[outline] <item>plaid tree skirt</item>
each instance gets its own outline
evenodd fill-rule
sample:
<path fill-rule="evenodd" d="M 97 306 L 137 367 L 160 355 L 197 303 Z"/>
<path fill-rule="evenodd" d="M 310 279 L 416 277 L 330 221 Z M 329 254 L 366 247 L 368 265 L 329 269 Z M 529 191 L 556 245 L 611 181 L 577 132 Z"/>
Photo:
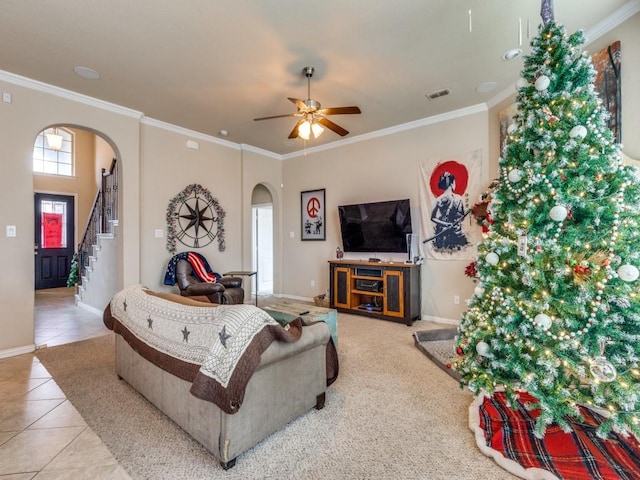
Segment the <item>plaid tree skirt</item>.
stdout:
<path fill-rule="evenodd" d="M 624 437 L 612 431 L 606 439 L 599 438 L 595 432 L 602 418 L 599 414 L 585 408 L 581 409 L 585 421 L 571 421 L 573 432 L 564 432 L 556 425 L 549 425 L 542 440 L 533 434 L 537 411 L 526 411 L 525 403 L 535 402 L 534 398 L 524 392 L 520 394 L 520 402 L 514 411 L 507 406 L 506 397 L 503 392 L 496 392 L 492 397 L 478 396 L 470 407 L 470 427 L 475 433 L 477 444 L 482 452 L 495 459 L 498 464 L 515 475 L 532 480 L 563 479 L 584 479 L 629 480 L 640 479 L 640 442 L 633 436 Z"/>

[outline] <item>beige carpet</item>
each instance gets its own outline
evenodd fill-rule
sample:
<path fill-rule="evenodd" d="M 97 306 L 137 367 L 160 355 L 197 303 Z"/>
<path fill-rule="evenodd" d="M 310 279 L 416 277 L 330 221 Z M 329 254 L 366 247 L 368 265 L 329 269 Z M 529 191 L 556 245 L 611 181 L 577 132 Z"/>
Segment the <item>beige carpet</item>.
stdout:
<path fill-rule="evenodd" d="M 339 337 L 340 377 L 329 389 L 325 409 L 310 411 L 239 457 L 236 466 L 225 472 L 201 446 L 115 375 L 112 335 L 38 351 L 37 355 L 70 400 L 133 479 L 323 479 L 444 479 L 495 480 L 516 478 L 506 472 L 479 451 L 468 425 L 468 408 L 473 398 L 468 392 L 460 390 L 458 383 L 424 356 L 414 345 L 413 332 L 438 327 L 425 321 L 416 322 L 413 326 L 356 316 L 339 314 Z"/>

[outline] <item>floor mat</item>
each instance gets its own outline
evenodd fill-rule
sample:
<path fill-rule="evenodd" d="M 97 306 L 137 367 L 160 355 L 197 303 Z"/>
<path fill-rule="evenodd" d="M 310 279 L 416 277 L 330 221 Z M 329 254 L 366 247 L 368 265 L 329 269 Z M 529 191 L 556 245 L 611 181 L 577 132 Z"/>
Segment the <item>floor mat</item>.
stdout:
<path fill-rule="evenodd" d="M 507 471 L 523 478 L 532 480 L 579 479 L 621 480 L 640 479 L 640 444 L 634 436 L 624 437 L 612 431 L 606 439 L 598 437 L 596 431 L 604 417 L 588 409 L 580 407 L 585 420 L 570 420 L 573 432 L 565 432 L 555 424 L 549 425 L 543 438 L 536 438 L 533 433 L 538 410 L 528 411 L 524 405 L 536 400 L 525 392 L 520 393 L 520 400 L 514 410 L 507 406 L 505 392 L 497 392 L 491 397 L 479 395 L 469 408 L 469 426 L 475 434 L 477 445 L 484 454 L 492 458 Z"/>
<path fill-rule="evenodd" d="M 458 381 L 462 378 L 457 372 L 447 366 L 455 355 L 455 343 L 454 338 L 457 332 L 457 328 L 447 328 L 443 329 L 438 329 L 419 331 L 414 332 L 414 342 L 417 348 L 421 351 L 432 361 L 452 377 Z"/>

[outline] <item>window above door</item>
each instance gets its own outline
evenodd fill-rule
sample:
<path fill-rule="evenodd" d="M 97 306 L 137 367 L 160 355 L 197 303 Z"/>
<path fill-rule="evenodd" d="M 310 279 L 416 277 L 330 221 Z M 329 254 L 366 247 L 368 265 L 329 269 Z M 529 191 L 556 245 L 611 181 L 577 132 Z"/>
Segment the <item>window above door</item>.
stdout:
<path fill-rule="evenodd" d="M 43 130 L 39 133 L 34 144 L 33 155 L 33 172 L 40 173 L 64 176 L 74 176 L 74 133 L 67 129 L 58 127 Z M 62 137 L 62 141 L 60 147 L 51 144 L 47 138 L 48 134 L 54 134 Z"/>

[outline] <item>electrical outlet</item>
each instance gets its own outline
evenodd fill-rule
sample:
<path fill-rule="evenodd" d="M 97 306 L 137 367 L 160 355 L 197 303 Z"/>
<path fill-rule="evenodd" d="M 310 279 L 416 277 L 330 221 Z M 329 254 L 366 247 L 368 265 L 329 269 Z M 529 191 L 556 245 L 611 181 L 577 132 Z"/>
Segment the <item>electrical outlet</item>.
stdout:
<path fill-rule="evenodd" d="M 455 295 L 454 298 L 454 304 L 458 305 L 459 303 L 460 305 L 460 297 L 457 295 Z"/>
<path fill-rule="evenodd" d="M 310 285 L 311 283 L 311 287 L 315 287 L 315 280 L 311 280 Z"/>
<path fill-rule="evenodd" d="M 2 101 L 5 103 L 12 103 L 12 94 L 8 92 L 3 92 L 2 95 Z"/>

